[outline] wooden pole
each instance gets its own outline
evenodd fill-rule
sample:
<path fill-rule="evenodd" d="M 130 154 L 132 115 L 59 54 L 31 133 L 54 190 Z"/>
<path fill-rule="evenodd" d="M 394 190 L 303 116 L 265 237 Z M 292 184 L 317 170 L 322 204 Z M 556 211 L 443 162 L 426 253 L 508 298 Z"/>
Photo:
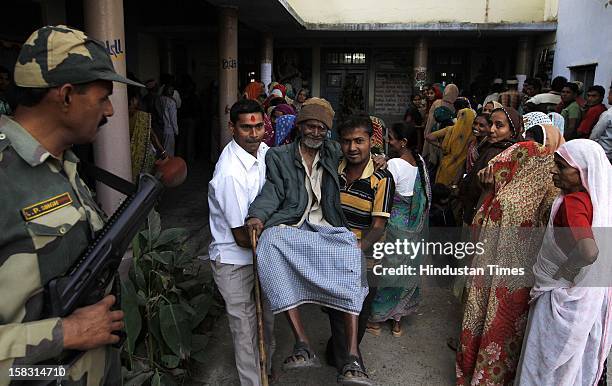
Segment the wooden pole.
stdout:
<path fill-rule="evenodd" d="M 258 274 L 256 249 L 257 245 L 257 231 L 253 228 L 251 235 L 251 243 L 253 260 L 254 282 L 255 292 L 256 312 L 258 332 L 258 336 L 260 373 L 261 382 L 262 386 L 268 386 L 267 363 L 267 358 L 265 344 L 265 340 L 263 322 L 263 309 L 261 295 L 261 291 Z"/>

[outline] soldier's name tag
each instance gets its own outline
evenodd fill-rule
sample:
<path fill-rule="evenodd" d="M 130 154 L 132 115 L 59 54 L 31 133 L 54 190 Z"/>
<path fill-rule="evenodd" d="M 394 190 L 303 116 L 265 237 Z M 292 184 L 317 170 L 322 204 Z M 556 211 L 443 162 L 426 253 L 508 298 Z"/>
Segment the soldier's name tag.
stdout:
<path fill-rule="evenodd" d="M 39 217 L 57 210 L 73 203 L 73 201 L 69 193 L 65 191 L 65 193 L 59 195 L 21 209 L 21 212 L 26 222 Z"/>

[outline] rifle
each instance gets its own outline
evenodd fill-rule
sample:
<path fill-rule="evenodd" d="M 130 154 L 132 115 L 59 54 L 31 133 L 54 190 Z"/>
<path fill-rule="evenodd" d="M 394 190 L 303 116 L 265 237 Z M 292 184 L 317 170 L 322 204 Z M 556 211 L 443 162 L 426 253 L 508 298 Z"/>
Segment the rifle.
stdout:
<path fill-rule="evenodd" d="M 163 191 L 163 186 L 157 178 L 144 173 L 140 178 L 136 192 L 132 195 L 128 196 L 107 222 L 94 241 L 66 275 L 51 280 L 48 285 L 49 317 L 65 317 L 74 312 L 77 308 L 93 304 L 102 299 L 118 269 L 124 255 L 132 240 L 140 230 L 157 200 Z"/>

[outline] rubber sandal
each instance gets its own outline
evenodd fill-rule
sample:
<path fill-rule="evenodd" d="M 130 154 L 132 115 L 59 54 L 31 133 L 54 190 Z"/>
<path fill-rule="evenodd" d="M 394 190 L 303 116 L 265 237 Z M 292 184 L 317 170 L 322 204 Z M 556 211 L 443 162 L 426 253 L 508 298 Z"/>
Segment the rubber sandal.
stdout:
<path fill-rule="evenodd" d="M 361 366 L 357 357 L 353 356 L 350 356 L 349 359 L 350 362 L 344 365 L 342 369 L 342 373 L 338 375 L 337 382 L 342 385 L 365 386 L 372 386 L 373 384 L 369 377 L 367 373 Z M 356 372 L 362 375 L 361 376 L 347 375 L 350 372 Z"/>
<path fill-rule="evenodd" d="M 375 336 L 380 336 L 382 328 L 380 324 L 378 323 L 368 323 L 365 331 Z"/>
<path fill-rule="evenodd" d="M 392 329 L 392 335 L 395 337 L 400 337 L 402 336 L 404 332 L 400 321 L 399 323 L 394 321 Z M 399 330 L 396 330 L 396 326 L 399 325 Z"/>
<path fill-rule="evenodd" d="M 320 367 L 320 363 L 318 358 L 313 351 L 306 343 L 302 342 L 296 342 L 294 346 L 292 354 L 286 358 L 282 365 L 283 370 L 289 370 L 303 368 L 309 368 Z"/>

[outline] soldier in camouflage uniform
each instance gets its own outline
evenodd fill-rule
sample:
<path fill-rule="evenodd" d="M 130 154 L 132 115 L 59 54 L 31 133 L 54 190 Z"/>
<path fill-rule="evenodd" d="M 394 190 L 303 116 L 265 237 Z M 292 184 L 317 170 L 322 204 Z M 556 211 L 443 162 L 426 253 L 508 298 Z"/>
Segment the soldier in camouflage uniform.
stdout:
<path fill-rule="evenodd" d="M 112 93 L 113 81 L 142 86 L 115 73 L 110 57 L 101 42 L 89 38 L 82 32 L 61 25 L 36 30 L 22 47 L 14 72 L 18 103 L 13 120 L 3 115 L 0 122 L 0 268 L 0 386 L 11 383 L 7 369 L 13 366 L 53 362 L 64 350 L 74 349 L 86 352 L 68 371 L 69 378 L 63 385 L 121 385 L 119 352 L 110 345 L 120 339 L 111 333 L 123 327 L 123 312 L 110 310 L 116 299 L 111 294 L 94 305 L 81 308 L 65 318 L 44 318 L 45 299 L 43 289 L 50 279 L 64 274 L 82 254 L 104 222 L 104 215 L 93 200 L 90 192 L 77 173 L 78 158 L 70 151 L 71 145 L 92 142 L 98 129 L 114 111 L 108 96 Z"/>

